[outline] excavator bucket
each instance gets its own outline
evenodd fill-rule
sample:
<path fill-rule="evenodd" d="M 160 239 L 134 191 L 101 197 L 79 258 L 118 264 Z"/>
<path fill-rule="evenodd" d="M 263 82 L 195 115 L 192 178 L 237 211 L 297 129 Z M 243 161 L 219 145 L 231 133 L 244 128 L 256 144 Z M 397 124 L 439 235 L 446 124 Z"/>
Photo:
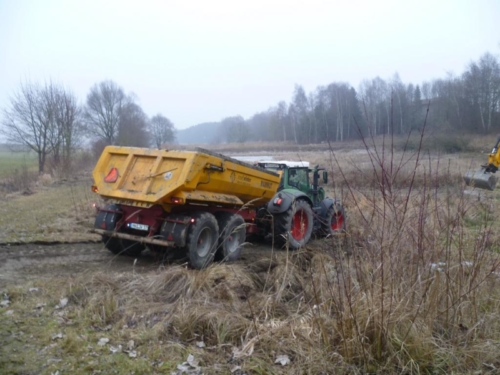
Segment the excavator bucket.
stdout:
<path fill-rule="evenodd" d="M 464 178 L 466 185 L 477 188 L 482 189 L 490 190 L 494 190 L 497 182 L 497 177 L 490 172 L 486 172 L 484 168 L 479 169 L 481 170 L 467 172 L 464 176 Z"/>

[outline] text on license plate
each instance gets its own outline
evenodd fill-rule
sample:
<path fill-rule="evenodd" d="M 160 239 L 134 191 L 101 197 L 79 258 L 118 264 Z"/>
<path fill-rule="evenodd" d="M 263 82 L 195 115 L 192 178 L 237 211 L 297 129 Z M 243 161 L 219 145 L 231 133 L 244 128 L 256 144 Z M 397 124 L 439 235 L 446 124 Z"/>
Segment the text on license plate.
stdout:
<path fill-rule="evenodd" d="M 137 230 L 146 231 L 150 230 L 149 229 L 149 226 L 144 224 L 133 223 L 129 223 L 129 228 Z"/>

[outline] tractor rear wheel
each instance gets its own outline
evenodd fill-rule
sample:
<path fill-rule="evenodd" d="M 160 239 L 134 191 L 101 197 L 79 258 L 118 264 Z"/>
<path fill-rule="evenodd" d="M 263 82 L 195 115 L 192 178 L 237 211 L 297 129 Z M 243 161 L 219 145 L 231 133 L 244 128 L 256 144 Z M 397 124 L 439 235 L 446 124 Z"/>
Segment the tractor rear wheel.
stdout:
<path fill-rule="evenodd" d="M 216 215 L 219 228 L 219 244 L 216 255 L 216 260 L 229 261 L 234 261 L 239 259 L 242 249 L 242 245 L 245 241 L 246 235 L 245 221 L 240 215 L 223 212 Z"/>
<path fill-rule="evenodd" d="M 311 237 L 313 229 L 313 212 L 311 207 L 307 201 L 303 200 L 297 200 L 292 204 L 288 210 L 283 213 L 274 215 L 274 235 L 275 243 L 279 246 L 285 246 L 288 242 L 289 250 L 295 250 L 305 246 L 309 241 Z"/>
<path fill-rule="evenodd" d="M 187 240 L 187 250 L 189 258 L 189 262 L 192 267 L 198 269 L 202 269 L 208 266 L 214 258 L 217 247 L 219 232 L 217 221 L 212 214 L 205 212 L 202 212 L 193 214 L 194 223 L 191 224 L 188 231 Z"/>
<path fill-rule="evenodd" d="M 322 223 L 322 229 L 323 233 L 327 236 L 334 236 L 345 231 L 346 223 L 345 211 L 343 205 L 336 203 L 328 210 L 327 214 Z"/>

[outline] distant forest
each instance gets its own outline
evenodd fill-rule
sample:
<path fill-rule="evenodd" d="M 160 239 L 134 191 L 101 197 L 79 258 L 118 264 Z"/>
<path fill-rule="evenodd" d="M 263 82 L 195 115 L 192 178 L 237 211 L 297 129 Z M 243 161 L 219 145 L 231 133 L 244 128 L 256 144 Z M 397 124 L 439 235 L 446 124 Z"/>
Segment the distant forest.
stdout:
<path fill-rule="evenodd" d="M 175 143 L 241 143 L 253 141 L 288 142 L 300 144 L 340 141 L 357 138 L 361 135 L 402 134 L 421 129 L 427 116 L 427 129 L 445 134 L 470 133 L 487 134 L 500 131 L 500 64 L 497 57 L 487 52 L 477 61 L 471 62 L 460 76 L 451 76 L 418 85 L 403 83 L 396 73 L 389 81 L 378 78 L 363 81 L 358 90 L 344 82 L 334 82 L 307 94 L 302 86 L 296 85 L 290 102 L 281 101 L 276 105 L 245 120 L 239 115 L 226 118 L 218 122 L 200 124 L 184 130 L 176 130 L 173 122 L 161 113 L 149 117 L 140 106 L 135 95 L 125 93 L 124 89 L 113 81 L 103 81 L 92 86 L 83 105 L 67 86 L 49 81 L 44 83 L 24 82 L 10 98 L 10 102 L 1 113 L 0 132 L 10 145 L 20 145 L 34 151 L 38 156 L 39 172 L 43 172 L 46 163 L 70 170 L 73 151 L 82 145 L 83 140 L 90 140 L 94 153 L 98 156 L 106 145 L 164 148 Z"/>
<path fill-rule="evenodd" d="M 423 83 L 419 85 L 403 83 L 397 73 L 389 80 L 378 78 L 363 81 L 357 90 L 347 82 L 334 82 L 307 93 L 302 86 L 296 85 L 290 102 L 281 101 L 275 106 L 254 115 L 246 120 L 239 116 L 228 117 L 217 123 L 202 124 L 177 132 L 178 143 L 213 143 L 263 141 L 282 141 L 300 144 L 319 143 L 323 141 L 340 141 L 359 137 L 359 133 L 377 135 L 392 133 L 397 134 L 406 134 L 410 131 L 420 129 L 423 125 L 428 105 L 429 109 L 426 128 L 434 131 L 487 134 L 500 131 L 500 60 L 488 52 L 477 61 L 471 62 L 460 76 L 449 75 L 445 78 Z"/>

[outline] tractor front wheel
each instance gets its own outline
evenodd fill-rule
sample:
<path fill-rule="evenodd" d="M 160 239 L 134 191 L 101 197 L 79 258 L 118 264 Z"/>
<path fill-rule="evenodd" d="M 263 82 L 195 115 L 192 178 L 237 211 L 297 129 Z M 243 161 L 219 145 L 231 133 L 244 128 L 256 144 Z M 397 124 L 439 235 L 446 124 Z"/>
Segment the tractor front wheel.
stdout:
<path fill-rule="evenodd" d="M 327 236 L 334 236 L 345 231 L 346 225 L 346 220 L 344 207 L 340 203 L 336 203 L 328 210 L 327 214 L 322 223 L 322 229 L 323 233 Z"/>

